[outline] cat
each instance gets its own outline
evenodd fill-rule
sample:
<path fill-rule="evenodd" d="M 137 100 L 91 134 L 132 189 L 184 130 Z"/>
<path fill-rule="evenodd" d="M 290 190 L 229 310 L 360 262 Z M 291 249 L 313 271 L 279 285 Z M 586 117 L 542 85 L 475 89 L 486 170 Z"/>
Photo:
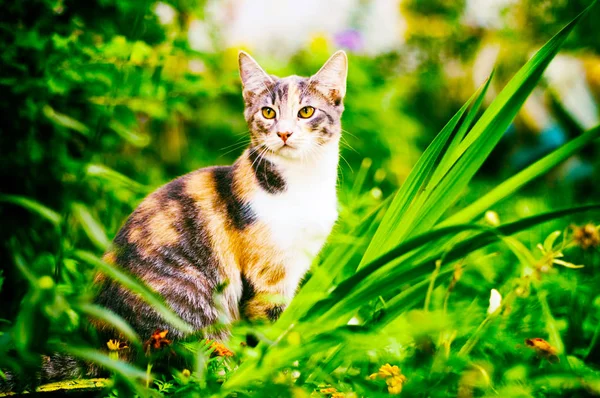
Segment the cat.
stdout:
<path fill-rule="evenodd" d="M 239 69 L 245 106 L 244 115 L 250 132 L 250 145 L 232 166 L 219 166 L 200 169 L 173 180 L 148 196 L 135 210 L 115 237 L 112 247 L 104 256 L 104 260 L 131 273 L 164 298 L 167 305 L 196 330 L 203 329 L 219 320 L 230 323 L 243 318 L 250 320 L 276 320 L 294 295 L 299 284 L 330 233 L 338 216 L 336 191 L 342 116 L 348 65 L 346 53 L 338 51 L 310 78 L 295 76 L 280 78 L 267 74 L 248 53 L 241 51 L 239 55 Z M 95 302 L 123 317 L 144 339 L 157 329 L 168 330 L 171 337 L 183 337 L 183 333 L 168 325 L 156 311 L 137 296 L 115 282 L 99 275 L 95 282 L 101 287 Z M 220 294 L 220 307 L 215 301 L 215 290 L 224 285 Z M 224 337 L 216 332 L 215 339 Z"/>
<path fill-rule="evenodd" d="M 171 181 L 146 197 L 129 217 L 116 236 L 103 260 L 132 274 L 161 296 L 172 310 L 197 331 L 204 331 L 207 338 L 224 339 L 228 330 L 218 329 L 206 332 L 206 328 L 218 321 L 228 324 L 240 319 L 257 320 L 276 320 L 294 295 L 299 284 L 330 233 L 338 216 L 336 191 L 342 116 L 348 65 L 347 55 L 339 50 L 310 78 L 295 76 L 281 78 L 267 74 L 248 53 L 241 51 L 239 55 L 239 69 L 245 106 L 244 115 L 250 132 L 250 145 L 232 166 L 217 166 L 197 170 Z M 123 317 L 143 339 L 148 339 L 157 330 L 167 330 L 170 338 L 184 338 L 184 333 L 172 327 L 150 306 L 118 283 L 98 274 L 94 281 L 98 291 L 94 302 Z M 98 367 L 63 354 L 44 357 L 39 382 L 98 376 L 102 372 Z M 92 321 L 101 336 L 118 337 L 108 325 Z M 10 372 L 8 379 L 1 389 L 5 391 L 15 386 L 16 381 Z"/>

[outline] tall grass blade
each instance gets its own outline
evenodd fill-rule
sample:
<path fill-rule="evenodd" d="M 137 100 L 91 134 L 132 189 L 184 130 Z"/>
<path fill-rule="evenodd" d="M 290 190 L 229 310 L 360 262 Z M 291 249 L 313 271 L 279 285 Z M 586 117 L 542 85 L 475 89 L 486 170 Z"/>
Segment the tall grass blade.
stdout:
<path fill-rule="evenodd" d="M 141 346 L 141 342 L 139 336 L 123 318 L 116 314 L 102 307 L 92 304 L 86 303 L 78 306 L 81 311 L 91 317 L 103 321 L 112 326 L 124 335 L 128 340 L 130 344 Z"/>
<path fill-rule="evenodd" d="M 0 202 L 12 203 L 22 207 L 32 212 L 37 214 L 50 222 L 55 226 L 59 226 L 62 221 L 61 215 L 55 211 L 43 205 L 38 202 L 28 198 L 22 196 L 12 195 L 4 195 L 0 194 Z"/>
<path fill-rule="evenodd" d="M 581 149 L 596 138 L 600 136 L 600 125 L 587 131 L 580 136 L 572 140 L 505 181 L 470 205 L 443 221 L 439 226 L 446 226 L 459 223 L 469 222 L 493 206 L 536 178 L 544 174 L 563 161 Z"/>
<path fill-rule="evenodd" d="M 435 188 L 420 212 L 408 229 L 406 234 L 415 233 L 431 228 L 456 200 L 496 145 L 522 105 L 541 77 L 545 69 L 556 54 L 581 17 L 589 10 L 589 8 L 582 12 L 540 49 L 516 74 L 488 108 L 459 146 L 458 151 L 464 152 Z"/>
<path fill-rule="evenodd" d="M 468 108 L 473 98 L 470 98 L 459 110 L 440 132 L 418 160 L 408 177 L 396 194 L 383 219 L 364 255 L 360 267 L 367 261 L 379 252 L 384 251 L 394 242 L 389 239 L 390 235 L 394 235 L 395 231 L 398 227 L 398 220 L 401 219 L 410 205 L 421 192 L 422 187 L 434 168 L 443 149 L 447 141 L 456 128 L 464 114 Z"/>

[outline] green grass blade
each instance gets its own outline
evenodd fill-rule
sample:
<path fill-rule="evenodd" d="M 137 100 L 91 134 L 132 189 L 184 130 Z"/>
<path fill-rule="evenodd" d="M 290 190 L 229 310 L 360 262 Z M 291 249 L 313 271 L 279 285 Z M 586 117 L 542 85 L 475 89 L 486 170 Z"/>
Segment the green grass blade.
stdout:
<path fill-rule="evenodd" d="M 496 204 L 536 178 L 544 174 L 563 161 L 581 149 L 586 145 L 596 138 L 600 136 L 600 125 L 587 131 L 583 134 L 567 143 L 502 183 L 482 197 L 467 207 L 442 222 L 439 226 L 446 226 L 460 223 L 469 222 Z"/>
<path fill-rule="evenodd" d="M 384 251 L 396 242 L 389 239 L 389 237 L 395 235 L 395 231 L 398 227 L 398 221 L 405 213 L 407 209 L 420 192 L 423 185 L 431 173 L 447 141 L 471 103 L 472 97 L 461 108 L 446 125 L 424 152 L 413 168 L 407 179 L 396 194 L 382 221 L 364 255 L 360 267 L 379 252 Z"/>
<path fill-rule="evenodd" d="M 142 345 L 138 335 L 124 319 L 118 315 L 102 307 L 92 304 L 87 303 L 79 306 L 78 307 L 82 312 L 91 317 L 105 322 L 116 328 L 120 332 L 127 338 L 130 344 L 137 345 Z"/>
<path fill-rule="evenodd" d="M 442 256 L 443 247 L 438 251 L 432 251 L 428 257 L 417 264 L 406 262 L 399 263 L 395 260 L 412 250 L 446 236 L 469 230 L 482 231 L 477 234 L 458 243 L 444 255 L 446 263 L 464 256 L 493 242 L 505 235 L 511 235 L 547 221 L 573 214 L 600 209 L 600 204 L 558 210 L 527 218 L 518 221 L 493 228 L 472 224 L 451 226 L 438 229 L 405 241 L 367 265 L 356 274 L 346 280 L 330 293 L 329 297 L 324 301 L 317 303 L 308 313 L 307 320 L 322 317 L 332 323 L 336 316 L 345 315 L 341 318 L 345 319 L 364 303 L 395 288 L 395 281 L 401 280 L 407 283 L 413 280 L 427 277 L 433 269 L 433 262 Z"/>
<path fill-rule="evenodd" d="M 57 350 L 68 353 L 82 359 L 101 365 L 102 367 L 119 374 L 129 379 L 136 380 L 134 379 L 142 380 L 146 377 L 146 373 L 130 364 L 123 361 L 114 360 L 106 355 L 99 351 L 87 348 L 71 346 L 62 346 Z"/>
<path fill-rule="evenodd" d="M 12 195 L 0 195 L 0 202 L 5 202 L 15 204 L 35 213 L 52 223 L 53 225 L 58 226 L 62 222 L 62 218 L 60 214 L 49 208 L 31 199 L 22 196 Z"/>
<path fill-rule="evenodd" d="M 103 227 L 94 217 L 90 212 L 87 207 L 80 203 L 74 203 L 72 207 L 73 214 L 92 243 L 99 249 L 104 251 L 109 246 L 110 242 L 105 232 Z"/>
<path fill-rule="evenodd" d="M 471 127 L 474 120 L 480 109 L 490 84 L 493 78 L 494 72 L 492 72 L 484 84 L 482 88 L 479 89 L 475 100 L 454 138 L 453 138 L 448 147 L 428 186 L 431 189 L 437 185 L 442 177 L 445 176 L 452 166 L 460 157 L 465 152 L 459 148 L 459 147 L 463 139 Z"/>
<path fill-rule="evenodd" d="M 432 176 L 430 180 L 424 179 L 418 193 L 409 205 L 405 206 L 393 225 L 394 230 L 390 230 L 387 237 L 393 236 L 396 242 L 389 241 L 391 244 L 403 241 L 407 232 L 410 228 L 415 219 L 419 215 L 422 208 L 428 199 L 429 194 L 438 183 L 442 176 L 446 174 L 447 170 L 452 164 L 449 159 L 452 154 L 446 150 L 439 164 L 436 168 L 431 170 Z M 469 99 L 467 105 L 474 100 L 476 105 L 471 108 L 464 121 L 460 124 L 454 127 L 466 131 L 466 123 L 470 124 L 474 118 L 478 109 L 482 102 L 491 80 L 489 78 L 486 83 Z M 458 146 L 464 132 L 462 132 L 460 137 L 457 133 L 451 140 L 450 145 Z M 448 140 L 448 137 L 440 133 L 440 144 L 442 139 Z M 444 146 L 439 146 L 441 152 Z"/>
<path fill-rule="evenodd" d="M 420 212 L 408 229 L 406 233 L 418 233 L 432 227 L 450 206 L 454 203 L 496 145 L 524 102 L 536 85 L 543 73 L 581 17 L 587 12 L 588 8 L 574 19 L 541 48 L 515 75 L 492 103 L 460 145 L 458 150 L 463 154 L 435 188 Z"/>

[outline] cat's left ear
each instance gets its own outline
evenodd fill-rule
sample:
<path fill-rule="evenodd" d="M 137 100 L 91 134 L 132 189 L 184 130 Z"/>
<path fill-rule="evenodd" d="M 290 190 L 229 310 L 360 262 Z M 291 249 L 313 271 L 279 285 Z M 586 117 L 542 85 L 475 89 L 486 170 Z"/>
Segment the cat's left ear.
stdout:
<path fill-rule="evenodd" d="M 337 104 L 341 102 L 345 95 L 346 91 L 346 83 L 348 68 L 348 61 L 346 53 L 341 50 L 333 54 L 317 73 L 310 78 L 311 83 L 328 98 L 331 98 L 333 102 Z"/>
<path fill-rule="evenodd" d="M 239 70 L 243 88 L 243 96 L 247 103 L 252 97 L 252 96 L 263 91 L 270 86 L 274 82 L 271 78 L 250 55 L 243 51 L 239 51 Z"/>

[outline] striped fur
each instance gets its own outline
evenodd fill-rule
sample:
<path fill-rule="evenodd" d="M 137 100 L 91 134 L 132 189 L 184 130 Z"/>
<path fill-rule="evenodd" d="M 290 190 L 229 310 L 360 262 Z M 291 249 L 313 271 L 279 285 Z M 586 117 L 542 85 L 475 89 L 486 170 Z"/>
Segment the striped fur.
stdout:
<path fill-rule="evenodd" d="M 197 330 L 201 330 L 221 319 L 231 323 L 239 318 L 275 320 L 293 296 L 299 283 L 328 236 L 337 217 L 336 186 L 339 142 L 347 63 L 345 54 L 339 51 L 311 78 L 292 76 L 280 79 L 266 74 L 250 56 L 242 52 L 240 56 L 240 74 L 242 79 L 246 118 L 251 136 L 251 145 L 233 165 L 201 169 L 178 178 L 149 195 L 129 217 L 117 235 L 105 260 L 130 272 L 162 296 L 174 311 Z M 96 279 L 99 289 L 96 302 L 122 316 L 146 339 L 157 329 L 168 329 L 171 336 L 182 337 L 181 333 L 171 328 L 158 313 L 132 293 L 100 274 Z M 300 118 L 297 112 L 306 105 L 315 108 L 314 115 L 307 119 Z M 266 119 L 261 112 L 265 105 L 275 110 L 276 118 Z M 279 138 L 278 132 L 290 133 L 287 142 Z M 218 332 L 211 337 L 224 338 Z"/>

